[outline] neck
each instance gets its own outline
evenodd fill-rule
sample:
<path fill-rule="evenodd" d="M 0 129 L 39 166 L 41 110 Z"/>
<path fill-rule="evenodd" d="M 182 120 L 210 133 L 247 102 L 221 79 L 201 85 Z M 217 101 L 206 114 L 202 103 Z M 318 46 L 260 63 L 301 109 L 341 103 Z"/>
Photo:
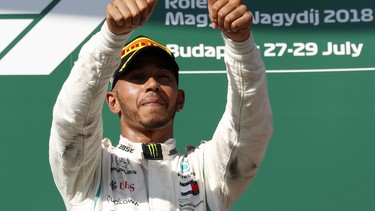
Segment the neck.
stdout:
<path fill-rule="evenodd" d="M 122 136 L 133 142 L 142 143 L 163 143 L 169 139 L 173 137 L 173 123 L 171 123 L 171 124 L 162 128 L 152 129 L 148 129 L 132 127 L 128 125 L 122 125 L 121 132 Z"/>

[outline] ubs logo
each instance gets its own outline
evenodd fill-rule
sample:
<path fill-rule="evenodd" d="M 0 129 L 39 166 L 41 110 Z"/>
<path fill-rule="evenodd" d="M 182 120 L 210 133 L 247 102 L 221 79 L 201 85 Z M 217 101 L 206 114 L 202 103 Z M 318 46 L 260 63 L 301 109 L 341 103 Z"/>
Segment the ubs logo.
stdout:
<path fill-rule="evenodd" d="M 110 186 L 113 191 L 117 189 L 118 188 L 122 190 L 130 190 L 128 191 L 133 192 L 135 190 L 135 186 L 134 183 L 131 183 L 127 181 L 123 181 L 118 184 L 117 183 L 116 181 L 112 180 L 110 184 Z"/>
<path fill-rule="evenodd" d="M 0 75 L 48 75 L 53 72 L 60 63 L 85 40 L 88 36 L 94 32 L 104 19 L 103 13 L 110 0 L 98 1 L 82 0 L 78 1 L 70 0 L 35 0 L 31 1 L 25 0 L 0 0 L 0 27 L 7 30 L 0 30 Z"/>

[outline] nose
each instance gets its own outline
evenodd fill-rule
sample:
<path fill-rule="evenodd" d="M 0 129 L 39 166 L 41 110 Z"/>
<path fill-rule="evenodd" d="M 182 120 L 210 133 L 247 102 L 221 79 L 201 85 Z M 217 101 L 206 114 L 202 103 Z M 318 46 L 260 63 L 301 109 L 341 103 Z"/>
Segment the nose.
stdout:
<path fill-rule="evenodd" d="M 160 89 L 160 84 L 158 82 L 154 77 L 151 77 L 147 80 L 146 85 L 146 89 L 147 93 L 149 91 L 159 92 L 161 88 Z"/>

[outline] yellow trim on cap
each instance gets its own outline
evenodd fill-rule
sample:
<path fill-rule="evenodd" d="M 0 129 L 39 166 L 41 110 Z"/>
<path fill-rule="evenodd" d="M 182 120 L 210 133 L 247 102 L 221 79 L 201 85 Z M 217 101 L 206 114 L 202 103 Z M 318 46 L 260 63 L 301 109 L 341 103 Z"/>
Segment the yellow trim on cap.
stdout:
<path fill-rule="evenodd" d="M 141 37 L 134 40 L 123 48 L 122 50 L 122 54 L 121 59 L 134 52 L 137 51 L 142 48 L 149 46 L 155 46 L 160 48 L 166 51 L 169 55 L 173 56 L 173 55 L 170 50 L 166 47 L 158 43 L 157 42 L 146 37 Z M 129 61 L 130 61 L 133 56 L 132 54 L 123 65 L 119 71 L 121 73 L 128 62 Z"/>

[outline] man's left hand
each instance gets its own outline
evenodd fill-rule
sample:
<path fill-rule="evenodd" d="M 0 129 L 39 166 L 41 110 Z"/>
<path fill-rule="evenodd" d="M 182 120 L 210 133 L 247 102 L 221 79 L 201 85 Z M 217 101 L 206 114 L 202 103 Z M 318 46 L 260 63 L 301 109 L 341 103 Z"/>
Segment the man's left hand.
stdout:
<path fill-rule="evenodd" d="M 221 30 L 224 34 L 224 35 L 233 40 L 239 42 L 246 40 L 250 36 L 252 23 L 252 18 L 253 20 L 252 14 L 248 11 L 247 6 L 242 3 L 241 0 L 208 0 L 208 9 L 212 24 L 212 28 Z"/>

